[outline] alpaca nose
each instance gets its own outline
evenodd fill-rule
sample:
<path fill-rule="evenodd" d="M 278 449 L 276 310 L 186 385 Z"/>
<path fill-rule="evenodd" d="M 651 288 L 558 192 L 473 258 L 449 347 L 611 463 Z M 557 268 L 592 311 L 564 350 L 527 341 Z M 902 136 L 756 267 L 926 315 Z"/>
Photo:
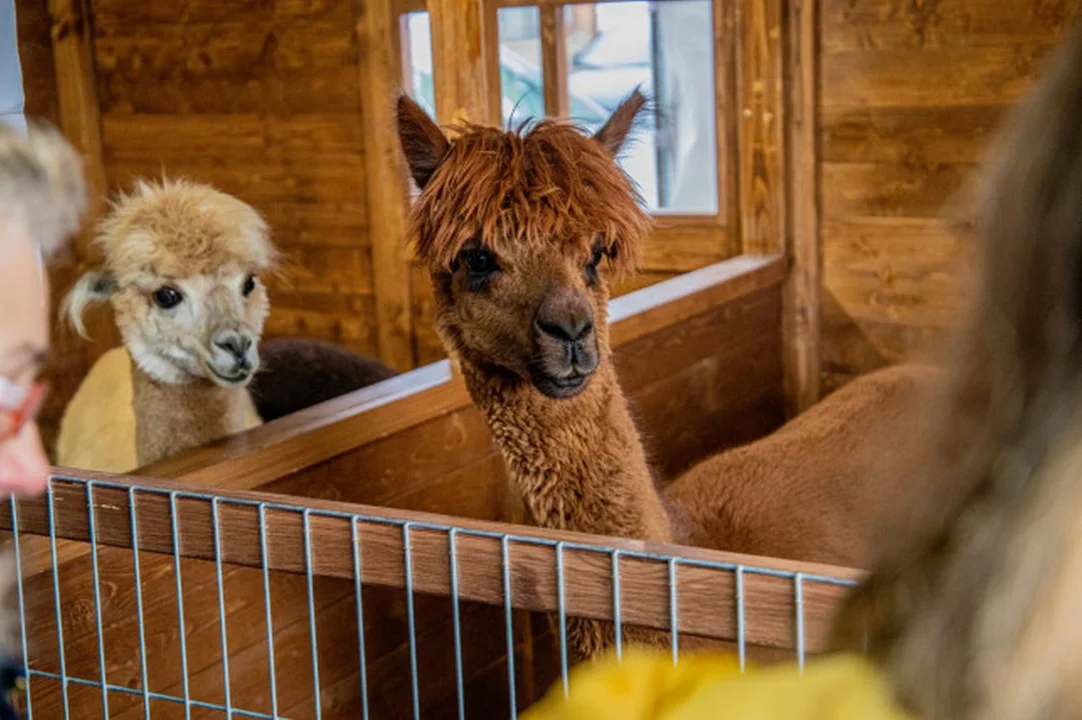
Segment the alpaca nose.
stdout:
<path fill-rule="evenodd" d="M 253 344 L 252 338 L 247 335 L 230 332 L 219 334 L 214 341 L 215 346 L 229 353 L 239 361 L 245 361 L 246 354 Z"/>
<path fill-rule="evenodd" d="M 543 335 L 564 343 L 572 344 L 584 340 L 594 329 L 593 309 L 585 297 L 580 293 L 564 289 L 551 291 L 546 295 L 536 313 L 534 323 L 535 329 Z"/>
<path fill-rule="evenodd" d="M 557 340 L 568 343 L 573 343 L 581 340 L 593 330 L 593 324 L 591 319 L 585 316 L 560 318 L 553 320 L 538 317 L 535 321 L 535 327 L 541 332 Z"/>

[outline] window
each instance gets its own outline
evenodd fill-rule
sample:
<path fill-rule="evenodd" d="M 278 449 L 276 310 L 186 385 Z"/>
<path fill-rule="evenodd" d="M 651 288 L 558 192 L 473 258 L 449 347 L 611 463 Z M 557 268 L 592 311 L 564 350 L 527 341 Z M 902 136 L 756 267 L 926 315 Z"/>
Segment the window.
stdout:
<path fill-rule="evenodd" d="M 409 12 L 403 16 L 403 70 L 405 86 L 413 99 L 435 119 L 435 103 L 432 66 L 433 68 L 430 21 L 428 12 Z"/>
<path fill-rule="evenodd" d="M 718 217 L 719 205 L 713 4 L 711 0 L 672 0 L 565 4 L 557 1 L 551 6 L 505 6 L 505 0 L 490 0 L 498 42 L 499 84 L 499 119 L 506 128 L 543 115 L 565 114 L 588 130 L 596 130 L 627 94 L 640 87 L 651 101 L 649 112 L 621 156 L 620 163 L 639 186 L 649 210 L 669 214 Z M 408 65 L 406 81 L 416 99 L 434 115 L 430 26 L 427 12 L 406 12 L 403 59 Z"/>

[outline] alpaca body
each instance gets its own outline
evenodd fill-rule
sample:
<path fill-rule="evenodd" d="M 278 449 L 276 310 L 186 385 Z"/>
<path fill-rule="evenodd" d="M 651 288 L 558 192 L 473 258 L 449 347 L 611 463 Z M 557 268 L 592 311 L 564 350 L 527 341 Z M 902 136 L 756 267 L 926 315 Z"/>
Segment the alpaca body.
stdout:
<path fill-rule="evenodd" d="M 867 567 L 878 537 L 913 491 L 895 469 L 895 462 L 909 457 L 921 435 L 914 418 L 915 402 L 944 377 L 941 370 L 928 366 L 906 364 L 886 368 L 857 378 L 769 435 L 747 445 L 727 450 L 694 466 L 664 489 L 664 497 L 677 511 L 688 533 L 687 544 L 722 550 L 850 567 Z"/>
<path fill-rule="evenodd" d="M 261 423 L 246 389 L 221 389 L 208 383 L 201 387 L 173 386 L 155 382 L 133 365 L 126 347 L 117 347 L 107 352 L 95 363 L 66 408 L 61 423 L 55 460 L 60 466 L 105 472 L 124 473 L 193 447 L 197 447 L 230 434 L 250 429 Z"/>

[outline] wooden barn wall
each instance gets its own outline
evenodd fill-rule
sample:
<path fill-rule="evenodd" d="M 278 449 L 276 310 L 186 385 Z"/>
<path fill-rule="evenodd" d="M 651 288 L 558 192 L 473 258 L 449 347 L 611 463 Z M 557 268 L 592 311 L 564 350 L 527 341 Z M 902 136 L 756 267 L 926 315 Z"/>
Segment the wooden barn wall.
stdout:
<path fill-rule="evenodd" d="M 823 272 L 822 355 L 825 391 L 855 375 L 901 359 L 935 351 L 946 330 L 957 324 L 966 299 L 966 272 L 973 248 L 965 232 L 942 218 L 965 218 L 974 174 L 1004 114 L 1024 94 L 1077 3 L 1073 0 L 1038 2 L 987 0 L 931 0 L 927 2 L 897 2 L 893 0 L 820 0 L 820 148 Z"/>
<path fill-rule="evenodd" d="M 392 101 L 400 79 L 392 28 L 398 28 L 389 0 L 289 0 L 273 2 L 98 0 L 16 0 L 20 46 L 29 112 L 64 126 L 65 105 L 58 101 L 57 76 L 88 78 L 89 108 L 70 101 L 65 111 L 101 142 L 100 166 L 108 191 L 127 190 L 135 177 L 185 176 L 210 183 L 249 202 L 266 216 L 286 260 L 281 277 L 270 278 L 272 309 L 265 336 L 299 336 L 333 341 L 406 370 L 444 357 L 442 346 L 432 329 L 432 298 L 427 276 L 389 247 L 402 242 L 404 202 L 393 196 L 394 153 Z M 55 389 L 41 421 L 50 448 L 63 410 L 91 363 L 118 340 L 107 310 L 91 311 L 92 342 L 87 344 L 59 326 L 54 341 L 59 359 L 49 370 Z M 618 295 L 736 254 L 735 239 L 692 229 L 649 247 L 645 273 L 616 289 Z M 56 300 L 70 287 L 80 269 L 95 259 L 83 241 L 52 271 Z M 369 182 L 378 168 L 380 185 Z"/>

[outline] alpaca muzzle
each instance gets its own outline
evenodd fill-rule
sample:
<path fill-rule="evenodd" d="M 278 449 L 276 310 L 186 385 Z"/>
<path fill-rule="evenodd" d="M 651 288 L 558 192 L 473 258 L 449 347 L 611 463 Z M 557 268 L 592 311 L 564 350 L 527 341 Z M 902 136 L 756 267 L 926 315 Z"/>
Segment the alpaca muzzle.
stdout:
<path fill-rule="evenodd" d="M 566 291 L 549 294 L 542 303 L 534 320 L 534 356 L 531 366 L 533 384 L 541 393 L 553 398 L 571 397 L 583 391 L 599 364 L 599 355 L 592 308 L 582 294 Z"/>
<path fill-rule="evenodd" d="M 247 332 L 225 331 L 215 334 L 211 346 L 208 361 L 208 366 L 217 383 L 228 387 L 246 383 L 258 368 L 259 360 L 255 338 Z"/>

